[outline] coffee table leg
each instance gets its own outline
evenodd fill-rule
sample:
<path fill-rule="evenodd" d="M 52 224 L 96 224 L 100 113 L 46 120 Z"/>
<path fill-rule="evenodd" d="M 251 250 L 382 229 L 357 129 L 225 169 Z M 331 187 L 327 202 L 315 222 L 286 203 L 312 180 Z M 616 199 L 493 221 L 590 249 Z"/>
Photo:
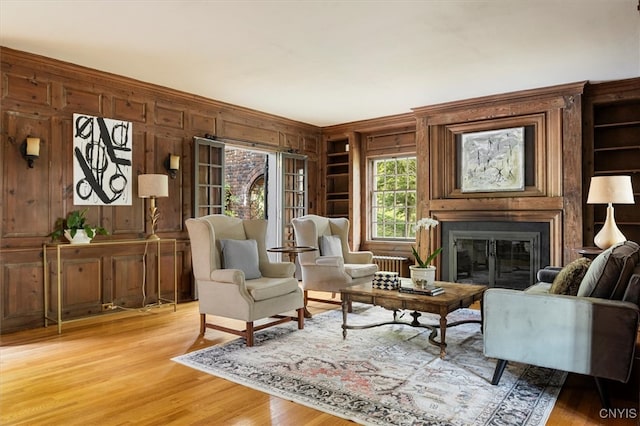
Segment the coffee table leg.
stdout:
<path fill-rule="evenodd" d="M 446 341 L 445 343 L 447 324 L 447 320 L 446 315 L 441 315 L 440 322 L 440 358 L 444 360 L 446 353 Z"/>
<path fill-rule="evenodd" d="M 347 318 L 350 302 L 349 304 L 348 298 L 343 295 L 342 298 L 342 305 L 343 325 L 343 340 L 346 339 L 347 331 L 346 325 L 347 323 Z"/>

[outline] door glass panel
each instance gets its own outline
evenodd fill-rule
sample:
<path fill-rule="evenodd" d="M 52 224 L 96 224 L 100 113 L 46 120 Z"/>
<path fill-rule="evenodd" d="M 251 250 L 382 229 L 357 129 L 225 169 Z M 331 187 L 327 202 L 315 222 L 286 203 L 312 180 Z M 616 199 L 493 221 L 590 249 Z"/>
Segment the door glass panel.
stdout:
<path fill-rule="evenodd" d="M 195 152 L 194 183 L 194 210 L 196 217 L 213 214 L 220 214 L 224 212 L 224 199 L 223 195 L 224 185 L 224 145 L 223 143 L 204 138 L 194 137 Z"/>
<path fill-rule="evenodd" d="M 283 236 L 282 241 L 284 245 L 295 245 L 295 239 L 291 221 L 293 218 L 302 216 L 307 213 L 307 162 L 306 157 L 302 156 L 282 153 L 283 173 L 282 179 L 284 184 L 283 191 Z"/>

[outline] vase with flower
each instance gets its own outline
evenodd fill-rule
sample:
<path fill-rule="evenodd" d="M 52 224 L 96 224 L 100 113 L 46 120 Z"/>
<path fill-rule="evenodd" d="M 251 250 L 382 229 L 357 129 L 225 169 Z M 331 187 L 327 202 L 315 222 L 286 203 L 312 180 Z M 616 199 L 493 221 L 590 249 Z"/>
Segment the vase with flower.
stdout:
<path fill-rule="evenodd" d="M 415 227 L 416 231 L 417 248 L 412 245 L 412 251 L 416 264 L 409 267 L 412 281 L 416 287 L 426 288 L 434 286 L 436 267 L 430 264 L 441 252 L 442 248 L 436 248 L 433 252 L 429 253 L 430 230 L 439 224 L 438 220 L 430 218 L 422 218 L 417 223 Z M 423 255 L 423 231 L 426 236 L 426 240 Z"/>

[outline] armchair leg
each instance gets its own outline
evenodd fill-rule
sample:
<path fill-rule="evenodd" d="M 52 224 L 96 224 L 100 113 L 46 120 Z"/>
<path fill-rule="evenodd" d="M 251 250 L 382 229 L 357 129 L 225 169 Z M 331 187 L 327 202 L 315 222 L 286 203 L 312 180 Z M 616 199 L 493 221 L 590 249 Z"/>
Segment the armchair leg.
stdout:
<path fill-rule="evenodd" d="M 493 385 L 498 385 L 498 384 L 505 369 L 509 361 L 505 360 L 498 360 L 491 383 Z"/>
<path fill-rule="evenodd" d="M 304 317 L 307 318 L 312 318 L 312 314 L 310 312 L 307 307 L 308 301 L 308 292 L 309 291 L 305 290 L 303 292 L 304 298 L 303 296 L 304 302 Z"/>
<path fill-rule="evenodd" d="M 245 333 L 246 343 L 247 347 L 251 347 L 254 346 L 254 323 L 252 322 L 246 322 L 246 328 Z"/>
<path fill-rule="evenodd" d="M 300 330 L 304 328 L 304 316 L 305 310 L 304 308 L 300 308 L 298 309 L 297 310 L 297 315 L 298 329 Z"/>
<path fill-rule="evenodd" d="M 200 317 L 200 335 L 204 335 L 206 330 L 206 314 L 202 314 L 201 312 Z"/>
<path fill-rule="evenodd" d="M 609 409 L 610 407 L 610 403 L 609 394 L 608 394 L 604 380 L 598 377 L 594 377 L 596 386 L 597 388 L 600 399 L 601 400 L 602 408 Z"/>

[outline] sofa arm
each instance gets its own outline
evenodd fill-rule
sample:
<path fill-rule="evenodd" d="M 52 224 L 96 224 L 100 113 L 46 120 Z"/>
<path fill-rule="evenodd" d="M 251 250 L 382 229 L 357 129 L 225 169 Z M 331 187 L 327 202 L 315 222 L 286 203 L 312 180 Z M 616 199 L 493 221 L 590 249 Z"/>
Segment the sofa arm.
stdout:
<path fill-rule="evenodd" d="M 537 279 L 539 282 L 552 283 L 557 275 L 558 275 L 562 268 L 560 267 L 548 266 L 544 268 L 537 271 Z"/>
<path fill-rule="evenodd" d="M 637 306 L 629 302 L 551 294 L 532 294 L 514 290 L 500 289 L 490 289 L 485 292 L 483 307 L 484 354 L 489 357 L 626 382 L 630 377 L 638 328 L 639 312 Z"/>

